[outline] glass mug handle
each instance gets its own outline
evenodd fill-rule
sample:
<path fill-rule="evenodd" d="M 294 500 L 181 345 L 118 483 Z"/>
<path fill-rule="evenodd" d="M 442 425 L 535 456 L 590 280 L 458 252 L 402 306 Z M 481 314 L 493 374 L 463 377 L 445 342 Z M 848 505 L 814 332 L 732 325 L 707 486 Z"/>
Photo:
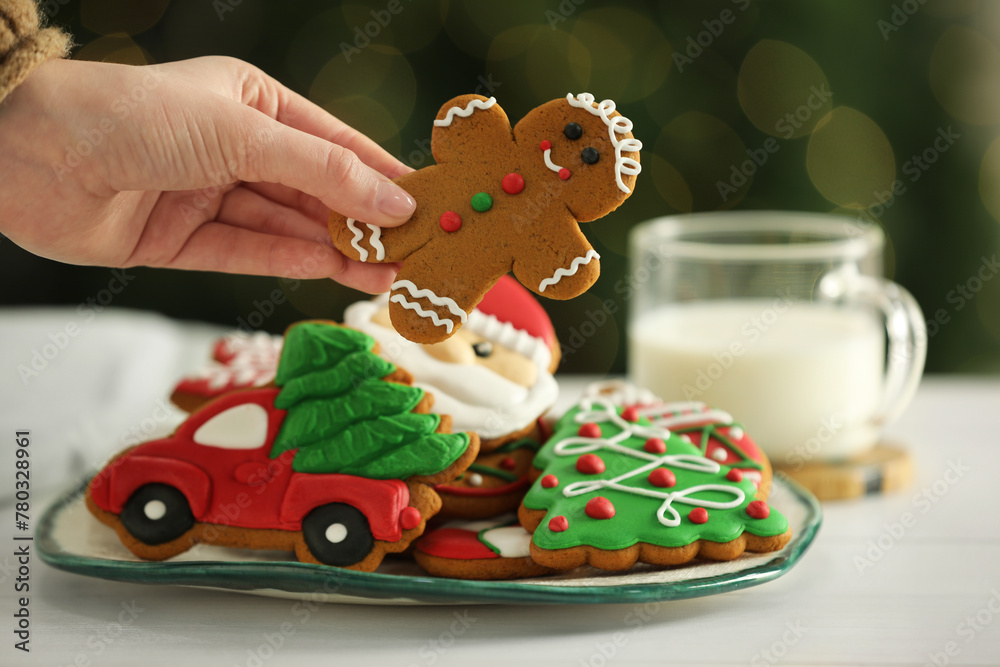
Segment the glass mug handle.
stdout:
<path fill-rule="evenodd" d="M 882 403 L 872 418 L 873 426 L 881 427 L 893 422 L 903 411 L 915 394 L 923 371 L 927 348 L 927 329 L 919 305 L 908 291 L 896 283 L 881 277 L 874 277 L 861 274 L 856 265 L 848 264 L 823 274 L 818 284 L 819 295 L 827 299 L 869 304 L 879 309 L 884 314 L 888 343 Z"/>

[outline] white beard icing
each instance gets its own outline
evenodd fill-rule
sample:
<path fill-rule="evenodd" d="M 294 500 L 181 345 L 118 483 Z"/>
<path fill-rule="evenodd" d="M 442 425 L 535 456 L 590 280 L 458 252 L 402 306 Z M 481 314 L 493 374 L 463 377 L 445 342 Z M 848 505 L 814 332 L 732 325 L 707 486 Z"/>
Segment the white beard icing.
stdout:
<path fill-rule="evenodd" d="M 554 404 L 558 396 L 558 385 L 547 369 L 552 357 L 544 342 L 475 309 L 469 316 L 468 327 L 485 338 L 530 358 L 537 368 L 537 379 L 532 387 L 524 387 L 481 365 L 449 363 L 438 359 L 427 352 L 422 345 L 406 340 L 395 331 L 372 321 L 378 310 L 387 304 L 387 294 L 373 300 L 354 303 L 345 310 L 344 323 L 373 337 L 380 345 L 380 356 L 414 374 L 414 385 L 434 395 L 433 413 L 450 415 L 453 420 L 453 432 L 474 431 L 487 441 L 525 429 Z"/>

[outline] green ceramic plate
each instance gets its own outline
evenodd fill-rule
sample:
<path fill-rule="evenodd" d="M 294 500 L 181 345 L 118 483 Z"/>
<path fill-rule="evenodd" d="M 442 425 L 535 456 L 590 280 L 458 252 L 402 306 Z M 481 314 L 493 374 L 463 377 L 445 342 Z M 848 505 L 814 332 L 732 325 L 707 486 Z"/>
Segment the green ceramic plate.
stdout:
<path fill-rule="evenodd" d="M 513 581 L 485 582 L 429 577 L 413 562 L 402 557 L 387 559 L 375 573 L 354 572 L 324 566 L 288 561 L 289 553 L 240 550 L 201 545 L 164 563 L 137 560 L 118 540 L 114 532 L 91 517 L 83 502 L 83 485 L 62 497 L 47 510 L 39 525 L 36 540 L 41 558 L 55 567 L 84 575 L 119 581 L 218 588 L 261 595 L 346 603 L 403 605 L 492 603 L 513 604 L 620 603 L 677 600 L 711 595 L 752 587 L 784 575 L 796 564 L 811 543 L 821 523 L 821 510 L 815 497 L 790 480 L 775 478 L 769 502 L 786 515 L 795 536 L 782 551 L 768 554 L 748 554 L 727 563 L 704 562 L 669 568 L 640 565 L 624 573 L 614 573 L 583 567 L 561 575 Z"/>

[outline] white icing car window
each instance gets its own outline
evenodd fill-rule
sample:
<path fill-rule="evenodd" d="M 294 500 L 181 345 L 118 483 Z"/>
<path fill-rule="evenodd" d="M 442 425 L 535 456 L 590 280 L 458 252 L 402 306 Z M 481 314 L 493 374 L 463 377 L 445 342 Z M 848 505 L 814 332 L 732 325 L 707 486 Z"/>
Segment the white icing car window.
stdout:
<path fill-rule="evenodd" d="M 268 427 L 268 413 L 263 407 L 255 403 L 247 403 L 226 410 L 213 417 L 198 428 L 194 435 L 194 440 L 197 444 L 230 449 L 248 449 L 260 447 L 266 443 Z"/>

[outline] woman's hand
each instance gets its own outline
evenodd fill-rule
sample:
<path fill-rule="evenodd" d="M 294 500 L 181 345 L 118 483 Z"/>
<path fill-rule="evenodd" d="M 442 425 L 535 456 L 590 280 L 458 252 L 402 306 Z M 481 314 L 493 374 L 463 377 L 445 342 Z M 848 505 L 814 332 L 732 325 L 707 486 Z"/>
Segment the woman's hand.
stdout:
<path fill-rule="evenodd" d="M 397 269 L 390 265 L 363 264 L 346 258 L 330 245 L 325 223 L 330 209 L 374 225 L 395 226 L 404 223 L 416 208 L 413 198 L 389 180 L 410 171 L 375 143 L 247 63 L 226 57 L 209 57 L 145 67 L 55 59 L 40 66 L 0 106 L 0 232 L 33 254 L 68 263 L 119 267 L 146 266 L 279 276 L 303 279 L 329 277 L 351 287 L 371 292 L 387 291 Z"/>

